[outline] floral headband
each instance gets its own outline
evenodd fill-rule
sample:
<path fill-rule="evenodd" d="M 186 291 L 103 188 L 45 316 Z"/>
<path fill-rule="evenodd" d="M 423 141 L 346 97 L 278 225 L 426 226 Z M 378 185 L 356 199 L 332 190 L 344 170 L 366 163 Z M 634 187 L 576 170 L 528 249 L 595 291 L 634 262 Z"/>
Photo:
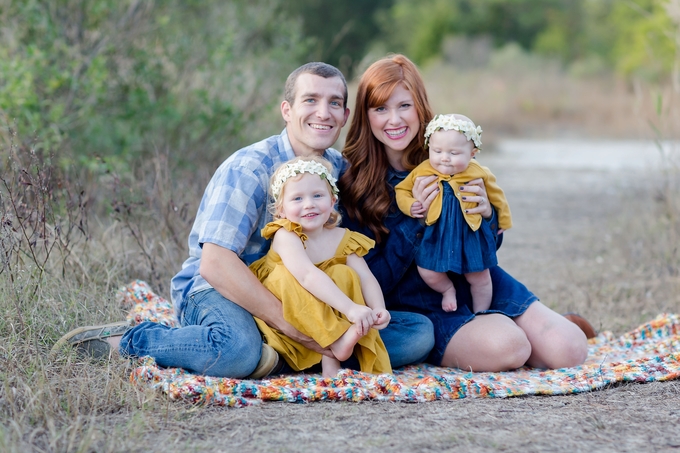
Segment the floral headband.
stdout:
<path fill-rule="evenodd" d="M 337 180 L 324 165 L 316 161 L 304 161 L 300 160 L 293 163 L 287 163 L 277 171 L 277 176 L 271 187 L 272 195 L 275 201 L 278 200 L 285 182 L 290 178 L 303 173 L 317 174 L 324 179 L 330 184 L 333 195 L 338 197 L 339 190 L 336 184 Z"/>
<path fill-rule="evenodd" d="M 429 137 L 435 132 L 439 130 L 455 130 L 463 133 L 468 141 L 472 140 L 479 151 L 482 145 L 481 136 L 482 130 L 480 126 L 475 127 L 471 122 L 457 118 L 452 114 L 441 115 L 436 115 L 428 125 L 425 134 L 425 146 L 428 146 Z"/>

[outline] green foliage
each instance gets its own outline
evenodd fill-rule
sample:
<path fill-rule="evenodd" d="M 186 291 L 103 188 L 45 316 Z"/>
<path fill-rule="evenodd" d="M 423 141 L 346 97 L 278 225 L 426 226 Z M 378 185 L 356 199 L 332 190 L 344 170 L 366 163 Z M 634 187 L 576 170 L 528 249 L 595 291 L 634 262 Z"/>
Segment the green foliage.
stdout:
<path fill-rule="evenodd" d="M 669 4 L 677 0 L 425 0 L 418 2 L 395 0 L 393 6 L 378 13 L 377 19 L 380 29 L 380 41 L 388 51 L 405 53 L 419 63 L 441 54 L 442 43 L 448 35 L 477 36 L 490 36 L 496 48 L 514 41 L 526 50 L 557 58 L 566 63 L 578 65 L 584 73 L 590 68 L 599 68 L 605 65 L 627 76 L 634 75 L 655 79 L 670 75 L 680 44 L 678 26 L 670 17 Z"/>
<path fill-rule="evenodd" d="M 616 3 L 613 8 L 611 20 L 613 25 L 618 31 L 616 40 L 612 49 L 612 58 L 618 71 L 627 75 L 634 75 L 653 80 L 671 72 L 676 55 L 679 51 L 680 42 L 674 42 L 674 33 L 678 33 L 680 29 L 680 24 L 674 24 L 668 14 L 666 7 L 667 0 L 633 0 L 624 2 Z"/>
<path fill-rule="evenodd" d="M 282 7 L 289 15 L 300 17 L 302 21 L 302 28 L 304 36 L 309 37 L 313 44 L 307 56 L 308 61 L 323 61 L 335 65 L 348 77 L 365 54 L 370 44 L 378 35 L 379 30 L 376 25 L 375 18 L 376 12 L 388 7 L 392 4 L 394 0 L 346 0 L 338 2 L 330 2 L 322 0 L 289 0 L 283 3 Z"/>
<path fill-rule="evenodd" d="M 3 29 L 0 39 L 0 111 L 6 123 L 15 119 L 21 133 L 37 136 L 38 148 L 73 150 L 79 161 L 94 165 L 97 161 L 92 156 L 101 156 L 114 166 L 158 149 L 167 149 L 177 157 L 199 152 L 202 159 L 220 159 L 250 137 L 263 123 L 274 100 L 278 100 L 286 76 L 296 65 L 305 48 L 297 23 L 280 15 L 278 0 L 195 1 L 87 0 L 0 0 L 0 19 Z"/>
<path fill-rule="evenodd" d="M 406 0 L 396 0 L 393 7 L 379 15 L 379 23 L 382 31 L 383 41 L 390 51 L 405 52 L 415 60 L 422 63 L 429 58 L 439 54 L 442 40 L 446 35 L 487 35 L 492 37 L 495 44 L 500 45 L 509 42 L 517 42 L 526 49 L 530 49 L 540 33 L 548 29 L 551 23 L 561 24 L 563 17 L 576 14 L 574 4 L 569 0 L 428 0 L 416 3 Z"/>

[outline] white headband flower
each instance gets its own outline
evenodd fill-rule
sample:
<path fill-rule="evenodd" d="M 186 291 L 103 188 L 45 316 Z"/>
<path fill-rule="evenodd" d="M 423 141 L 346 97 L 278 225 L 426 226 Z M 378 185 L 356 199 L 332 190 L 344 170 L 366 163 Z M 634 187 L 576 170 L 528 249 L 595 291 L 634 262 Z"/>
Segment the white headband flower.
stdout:
<path fill-rule="evenodd" d="M 271 187 L 272 195 L 275 201 L 279 198 L 283 186 L 288 179 L 302 173 L 307 173 L 319 175 L 323 179 L 327 180 L 331 187 L 333 195 L 338 196 L 339 190 L 336 184 L 337 180 L 329 171 L 327 167 L 320 163 L 315 161 L 295 161 L 297 162 L 284 164 L 284 166 L 279 170 L 277 170 L 278 174 Z"/>
<path fill-rule="evenodd" d="M 482 130 L 480 126 L 475 127 L 471 122 L 457 118 L 452 114 L 436 115 L 428 125 L 425 134 L 425 146 L 428 146 L 429 137 L 435 132 L 439 130 L 455 130 L 463 133 L 468 141 L 472 140 L 478 150 L 481 150 L 482 144 L 481 138 Z"/>

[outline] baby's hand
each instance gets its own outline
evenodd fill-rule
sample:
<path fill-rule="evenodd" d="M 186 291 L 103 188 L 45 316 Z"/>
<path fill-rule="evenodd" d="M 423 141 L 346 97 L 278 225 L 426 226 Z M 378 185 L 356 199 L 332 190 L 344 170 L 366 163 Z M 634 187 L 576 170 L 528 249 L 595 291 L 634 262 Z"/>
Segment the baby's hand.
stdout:
<path fill-rule="evenodd" d="M 422 218 L 425 213 L 427 209 L 423 207 L 422 203 L 418 201 L 417 201 L 412 204 L 410 209 L 411 217 L 416 218 Z"/>
<path fill-rule="evenodd" d="M 372 327 L 378 330 L 381 330 L 387 326 L 391 320 L 391 316 L 389 312 L 385 309 L 374 309 L 373 311 L 378 319 Z"/>
<path fill-rule="evenodd" d="M 355 324 L 360 335 L 366 335 L 371 327 L 376 323 L 376 316 L 372 309 L 366 306 L 354 304 L 354 305 L 346 314 L 349 321 Z"/>

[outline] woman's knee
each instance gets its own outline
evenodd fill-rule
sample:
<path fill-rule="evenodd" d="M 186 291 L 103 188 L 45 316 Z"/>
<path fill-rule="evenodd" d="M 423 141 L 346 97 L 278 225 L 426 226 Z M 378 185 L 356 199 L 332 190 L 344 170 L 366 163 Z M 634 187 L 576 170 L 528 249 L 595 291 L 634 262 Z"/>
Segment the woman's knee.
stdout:
<path fill-rule="evenodd" d="M 587 340 L 581 331 L 566 333 L 562 335 L 556 335 L 550 345 L 550 349 L 542 354 L 541 363 L 537 363 L 536 366 L 552 369 L 572 367 L 581 365 L 585 362 L 588 352 L 588 345 Z"/>
<path fill-rule="evenodd" d="M 489 315 L 479 316 L 459 329 L 447 346 L 442 363 L 445 366 L 452 366 L 475 371 L 488 371 L 492 372 L 505 371 L 518 368 L 524 365 L 532 354 L 531 344 L 522 330 L 510 319 L 502 315 Z"/>
<path fill-rule="evenodd" d="M 494 367 L 498 371 L 506 371 L 516 369 L 525 365 L 532 353 L 532 347 L 526 336 L 520 329 L 504 329 L 490 335 L 487 353 L 491 361 L 498 365 Z"/>

